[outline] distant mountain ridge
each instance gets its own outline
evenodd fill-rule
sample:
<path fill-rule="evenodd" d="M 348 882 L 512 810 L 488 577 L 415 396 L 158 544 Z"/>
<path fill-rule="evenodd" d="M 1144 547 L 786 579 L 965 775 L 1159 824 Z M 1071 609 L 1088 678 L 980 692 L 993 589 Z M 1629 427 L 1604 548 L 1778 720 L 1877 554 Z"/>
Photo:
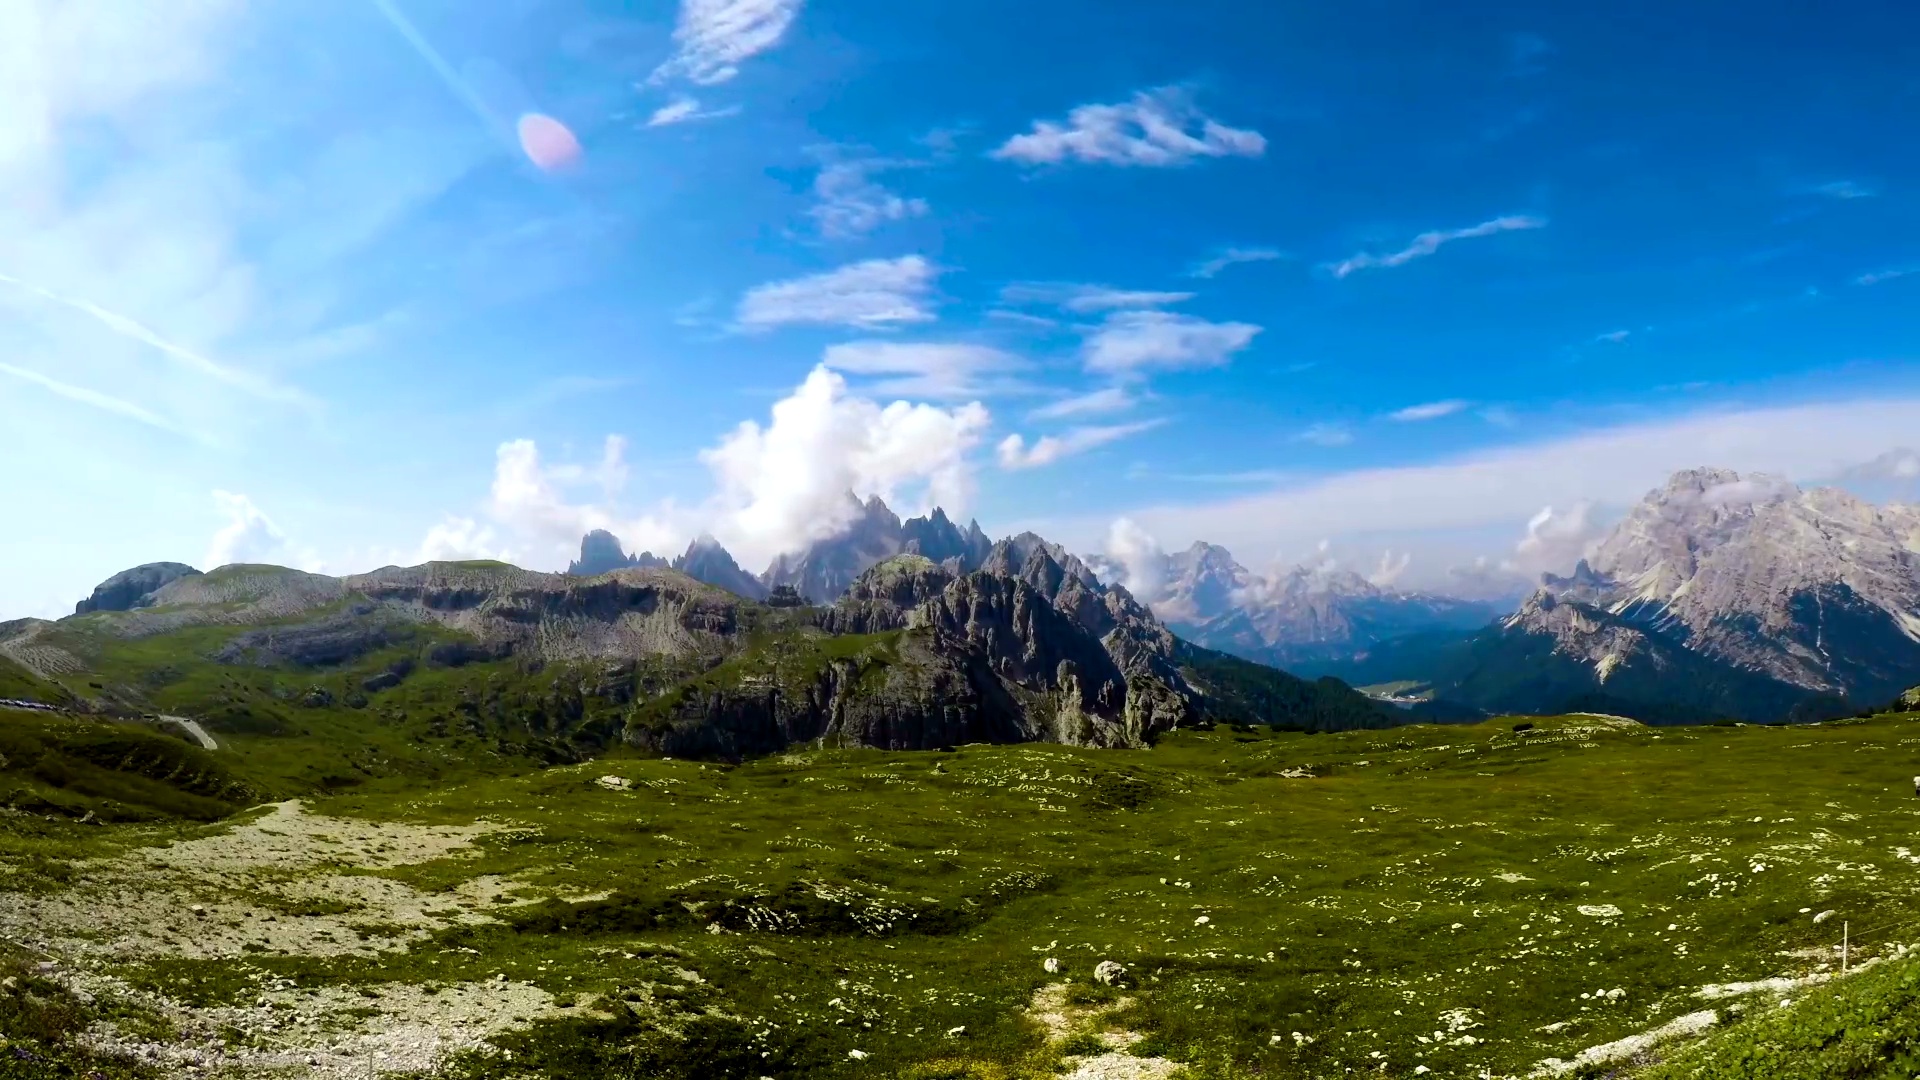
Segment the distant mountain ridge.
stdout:
<path fill-rule="evenodd" d="M 629 556 L 617 536 L 600 529 L 583 536 L 580 557 L 565 571 L 572 576 L 590 576 L 630 567 L 673 568 L 701 581 L 758 601 L 768 598 L 777 589 L 788 588 L 811 604 L 827 606 L 842 596 L 862 573 L 896 554 L 920 555 L 955 572 L 970 572 L 982 567 L 994 544 L 975 520 L 962 529 L 937 506 L 928 515 L 902 520 L 876 495 L 863 502 L 848 492 L 848 526 L 838 534 L 809 544 L 801 551 L 780 555 L 758 576 L 747 571 L 712 537 L 702 536 L 671 562 L 649 552 Z"/>
<path fill-rule="evenodd" d="M 1650 493 L 1567 576 L 1548 574 L 1519 609 L 1496 625 L 1464 636 L 1426 635 L 1400 639 L 1328 670 L 1359 685 L 1407 681 L 1426 684 L 1430 693 L 1490 710 L 1600 708 L 1654 721 L 1812 719 L 1879 704 L 1920 680 L 1920 508 L 1899 504 L 1877 506 L 1835 488 L 1802 489 L 1777 477 L 1703 468 L 1681 471 Z"/>

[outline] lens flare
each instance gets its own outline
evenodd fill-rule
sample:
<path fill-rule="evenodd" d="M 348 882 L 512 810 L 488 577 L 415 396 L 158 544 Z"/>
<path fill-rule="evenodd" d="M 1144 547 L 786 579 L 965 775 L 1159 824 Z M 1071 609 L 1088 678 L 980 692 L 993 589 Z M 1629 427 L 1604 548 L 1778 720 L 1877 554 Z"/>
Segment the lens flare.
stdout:
<path fill-rule="evenodd" d="M 535 112 L 522 114 L 517 123 L 517 132 L 521 148 L 531 162 L 544 171 L 552 173 L 567 170 L 578 164 L 582 156 L 582 148 L 573 133 L 561 122 L 549 116 Z"/>

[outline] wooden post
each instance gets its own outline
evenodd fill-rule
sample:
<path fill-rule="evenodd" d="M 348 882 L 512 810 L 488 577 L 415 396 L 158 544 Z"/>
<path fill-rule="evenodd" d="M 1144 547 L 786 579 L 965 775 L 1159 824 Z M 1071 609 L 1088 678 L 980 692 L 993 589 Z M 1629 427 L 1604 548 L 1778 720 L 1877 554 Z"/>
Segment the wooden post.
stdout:
<path fill-rule="evenodd" d="M 1843 975 L 1848 972 L 1850 938 L 1850 923 L 1843 920 Z"/>

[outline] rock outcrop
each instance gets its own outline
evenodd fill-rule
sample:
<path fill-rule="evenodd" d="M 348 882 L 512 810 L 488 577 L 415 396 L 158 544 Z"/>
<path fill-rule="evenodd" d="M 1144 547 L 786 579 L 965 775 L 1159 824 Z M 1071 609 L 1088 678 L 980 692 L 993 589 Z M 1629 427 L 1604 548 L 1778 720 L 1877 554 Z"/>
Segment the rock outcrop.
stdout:
<path fill-rule="evenodd" d="M 670 562 L 649 552 L 633 555 L 627 553 L 619 538 L 609 531 L 595 529 L 582 538 L 580 557 L 569 565 L 566 574 L 578 576 L 594 576 L 624 568 L 664 569 L 669 567 Z"/>
<path fill-rule="evenodd" d="M 99 611 L 125 611 L 152 605 L 155 593 L 180 578 L 200 575 L 200 571 L 183 563 L 159 562 L 143 565 L 119 572 L 97 586 L 89 597 L 77 603 L 75 613 L 82 614 Z"/>

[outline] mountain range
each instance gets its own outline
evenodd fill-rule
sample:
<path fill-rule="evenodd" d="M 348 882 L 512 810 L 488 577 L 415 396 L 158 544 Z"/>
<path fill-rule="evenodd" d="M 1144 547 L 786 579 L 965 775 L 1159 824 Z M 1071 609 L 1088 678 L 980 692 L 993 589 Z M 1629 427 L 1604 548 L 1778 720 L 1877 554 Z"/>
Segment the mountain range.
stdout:
<path fill-rule="evenodd" d="M 1883 703 L 1920 680 L 1920 508 L 1898 504 L 1879 507 L 1835 488 L 1803 489 L 1776 477 L 1694 468 L 1646 495 L 1566 577 L 1548 574 L 1515 613 L 1471 634 L 1424 633 L 1401 638 L 1326 670 L 1361 684 L 1392 684 L 1488 710 L 1585 708 L 1668 722 L 1729 718 L 1758 721 L 1829 716 Z"/>
<path fill-rule="evenodd" d="M 1080 559 L 1030 534 L 1015 542 L 1048 546 L 1052 560 L 1094 584 L 1142 575 L 1158 583 L 1150 607 L 1168 629 L 1194 644 L 1306 675 L 1332 675 L 1357 685 L 1379 685 L 1402 701 L 1444 700 L 1443 714 L 1602 708 L 1655 721 L 1762 720 L 1829 715 L 1885 700 L 1920 679 L 1920 507 L 1878 506 L 1835 488 L 1801 489 L 1781 478 L 1704 468 L 1681 471 L 1638 503 L 1567 576 L 1548 574 L 1518 606 L 1389 587 L 1335 566 L 1297 567 L 1267 578 L 1247 570 L 1222 546 L 1201 542 L 1132 571 L 1101 555 Z M 876 498 L 859 503 L 848 531 L 777 561 L 757 579 L 746 580 L 729 557 L 712 569 L 685 555 L 673 564 L 704 580 L 752 597 L 786 584 L 812 604 L 831 603 L 863 569 L 897 552 L 918 552 L 960 573 L 983 567 L 992 551 L 976 523 L 961 531 L 939 511 L 903 523 Z"/>
<path fill-rule="evenodd" d="M 768 604 L 694 578 L 695 571 L 737 581 L 738 568 L 717 544 L 697 542 L 675 567 L 628 565 L 593 576 L 534 573 L 500 563 L 435 563 L 338 578 L 272 566 L 230 565 L 205 573 L 140 568 L 109 580 L 74 617 L 0 623 L 0 696 L 111 716 L 184 716 L 218 739 L 334 732 L 333 746 L 373 739 L 383 728 L 435 713 L 424 739 L 485 739 L 489 754 L 577 761 L 620 742 L 676 756 L 736 759 L 802 744 L 917 749 L 976 742 L 1048 741 L 1093 746 L 1142 746 L 1175 727 L 1225 720 L 1319 730 L 1391 726 L 1395 713 L 1333 679 L 1311 682 L 1180 640 L 1122 587 L 1102 585 L 1081 560 L 1028 533 L 977 549 L 962 547 L 941 562 L 907 551 L 865 566 L 831 605 Z M 848 564 L 821 560 L 783 563 L 794 582 L 817 587 Z M 945 518 L 933 514 L 902 542 L 925 545 Z M 619 545 L 590 536 L 582 558 L 616 552 Z"/>

